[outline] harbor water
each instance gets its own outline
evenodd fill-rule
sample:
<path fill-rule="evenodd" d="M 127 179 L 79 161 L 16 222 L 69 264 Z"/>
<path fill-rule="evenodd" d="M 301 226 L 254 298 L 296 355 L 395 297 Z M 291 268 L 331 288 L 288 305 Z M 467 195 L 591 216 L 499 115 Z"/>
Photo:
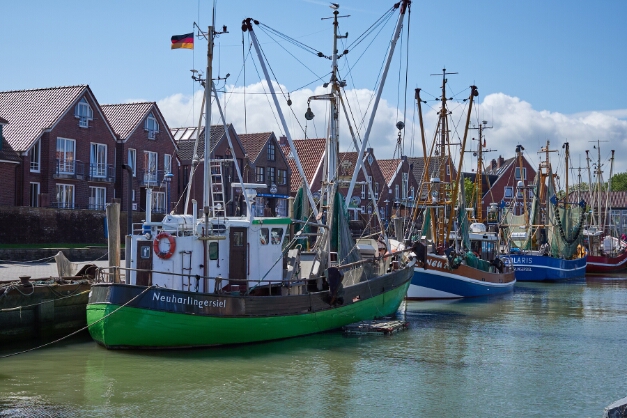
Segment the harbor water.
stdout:
<path fill-rule="evenodd" d="M 265 343 L 223 348 L 165 351 L 110 351 L 98 346 L 84 333 L 45 348 L 0 360 L 0 416 L 294 416 L 421 417 L 452 416 L 483 417 L 521 416 L 526 417 L 601 417 L 605 406 L 627 395 L 627 277 L 588 278 L 582 281 L 552 284 L 518 283 L 512 296 L 451 302 L 409 302 L 401 307 L 400 315 L 410 322 L 410 330 L 387 337 L 367 336 L 355 337 L 336 332 Z M 2 356 L 33 345 L 0 346 Z"/>

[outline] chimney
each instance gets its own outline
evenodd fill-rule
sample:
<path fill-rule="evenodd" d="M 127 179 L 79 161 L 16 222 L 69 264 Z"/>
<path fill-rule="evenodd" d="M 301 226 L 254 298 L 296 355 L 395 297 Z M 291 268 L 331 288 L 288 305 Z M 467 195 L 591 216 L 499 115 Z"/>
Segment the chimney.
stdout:
<path fill-rule="evenodd" d="M 286 136 L 280 136 L 279 139 L 279 145 L 282 146 L 286 146 L 288 145 L 287 138 Z"/>
<path fill-rule="evenodd" d="M 498 163 L 498 168 L 501 168 L 504 164 L 504 160 L 505 162 L 504 158 L 500 155 L 499 154 Z"/>
<path fill-rule="evenodd" d="M 497 168 L 497 163 L 495 159 L 492 159 L 491 162 L 491 169 L 494 170 Z"/>

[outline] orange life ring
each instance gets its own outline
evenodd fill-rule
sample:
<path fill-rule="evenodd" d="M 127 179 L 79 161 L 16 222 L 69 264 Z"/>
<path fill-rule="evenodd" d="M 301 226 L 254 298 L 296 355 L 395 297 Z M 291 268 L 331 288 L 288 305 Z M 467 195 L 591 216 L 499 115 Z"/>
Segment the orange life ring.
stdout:
<path fill-rule="evenodd" d="M 156 237 L 153 242 L 153 249 L 157 256 L 162 259 L 168 259 L 174 254 L 176 247 L 175 237 L 164 231 L 161 231 Z M 162 252 L 159 247 L 161 239 L 167 238 L 169 242 L 170 246 L 168 252 Z"/>

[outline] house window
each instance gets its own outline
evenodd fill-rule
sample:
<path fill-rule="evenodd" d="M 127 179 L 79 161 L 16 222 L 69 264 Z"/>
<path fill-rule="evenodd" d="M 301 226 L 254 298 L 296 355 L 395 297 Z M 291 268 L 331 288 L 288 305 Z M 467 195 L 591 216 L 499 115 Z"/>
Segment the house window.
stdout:
<path fill-rule="evenodd" d="M 135 191 L 133 188 L 132 193 L 132 201 L 135 202 L 136 200 Z"/>
<path fill-rule="evenodd" d="M 165 207 L 166 202 L 165 201 L 165 193 L 163 192 L 159 192 L 153 191 L 152 195 L 153 211 L 156 213 L 164 213 L 166 212 Z"/>
<path fill-rule="evenodd" d="M 170 154 L 165 154 L 164 157 L 164 173 L 172 173 L 171 169 L 171 165 L 172 157 Z"/>
<path fill-rule="evenodd" d="M 286 170 L 278 169 L 277 174 L 277 184 L 282 185 L 286 185 L 287 176 L 287 172 Z"/>
<path fill-rule="evenodd" d="M 106 177 L 106 168 L 107 146 L 104 144 L 91 143 L 90 160 L 90 173 L 91 177 L 95 177 L 102 178 Z"/>
<path fill-rule="evenodd" d="M 127 163 L 132 169 L 133 177 L 136 177 L 137 172 L 136 171 L 136 166 L 137 168 L 136 161 L 136 150 L 134 149 L 128 149 L 127 159 Z"/>
<path fill-rule="evenodd" d="M 517 180 L 521 180 L 520 175 L 520 167 L 516 167 L 515 170 L 515 179 Z M 526 167 L 523 167 L 523 176 L 522 180 L 526 180 Z"/>
<path fill-rule="evenodd" d="M 268 167 L 267 177 L 268 183 L 269 185 L 276 183 L 276 171 L 275 167 Z"/>
<path fill-rule="evenodd" d="M 256 167 L 256 182 L 259 183 L 264 183 L 265 181 L 264 171 L 264 167 Z"/>
<path fill-rule="evenodd" d="M 275 145 L 271 143 L 269 143 L 267 149 L 267 160 L 270 161 L 275 161 Z"/>
<path fill-rule="evenodd" d="M 39 207 L 39 205 L 40 183 L 39 183 L 34 182 L 30 183 L 30 206 L 33 207 Z"/>
<path fill-rule="evenodd" d="M 447 164 L 446 167 L 446 175 L 449 176 L 450 176 L 450 165 Z"/>
<path fill-rule="evenodd" d="M 360 196 L 362 200 L 364 200 L 366 195 L 366 187 L 363 183 L 361 186 L 361 192 Z"/>
<path fill-rule="evenodd" d="M 148 117 L 146 119 L 144 128 L 148 133 L 148 139 L 155 139 L 156 135 L 156 133 L 159 133 L 159 125 L 156 118 L 154 117 L 153 113 L 150 113 Z"/>
<path fill-rule="evenodd" d="M 533 199 L 534 195 L 534 193 L 533 189 L 529 189 L 528 192 L 528 197 L 531 199 Z"/>
<path fill-rule="evenodd" d="M 149 182 L 156 182 L 157 180 L 158 160 L 158 156 L 156 152 L 144 151 L 144 171 L 145 169 L 144 178 L 144 182 L 148 183 Z"/>
<path fill-rule="evenodd" d="M 361 206 L 361 213 L 365 213 L 365 206 Z"/>
<path fill-rule="evenodd" d="M 40 172 L 40 167 L 41 149 L 40 140 L 37 140 L 36 142 L 31 149 L 29 153 L 30 165 L 30 171 L 33 172 Z"/>
<path fill-rule="evenodd" d="M 372 205 L 368 205 L 367 210 L 368 210 L 368 214 L 372 214 Z"/>
<path fill-rule="evenodd" d="M 278 199 L 276 207 L 276 212 L 277 216 L 283 216 L 283 217 L 287 216 L 287 200 L 285 199 Z"/>
<path fill-rule="evenodd" d="M 409 178 L 409 174 L 405 172 L 406 173 L 402 173 L 402 199 L 407 199 L 408 185 Z"/>
<path fill-rule="evenodd" d="M 399 198 L 399 185 L 397 185 L 399 184 L 395 185 L 395 199 L 398 200 Z"/>
<path fill-rule="evenodd" d="M 75 109 L 75 117 L 79 119 L 79 127 L 84 128 L 89 128 L 89 121 L 93 120 L 93 112 L 90 105 L 84 96 L 78 103 Z"/>
<path fill-rule="evenodd" d="M 74 209 L 74 185 L 64 184 L 56 184 L 56 206 L 59 208 L 63 208 Z"/>
<path fill-rule="evenodd" d="M 102 187 L 90 187 L 89 209 L 94 210 L 104 210 L 106 201 L 106 188 Z"/>
<path fill-rule="evenodd" d="M 368 199 L 371 199 L 372 197 L 372 193 L 370 187 L 368 187 Z M 368 185 L 372 186 L 372 176 L 368 176 Z"/>
<path fill-rule="evenodd" d="M 379 183 L 375 181 L 374 188 L 375 199 L 379 199 Z"/>
<path fill-rule="evenodd" d="M 65 174 L 74 174 L 75 152 L 75 140 L 62 138 L 57 138 L 56 156 L 57 162 L 57 172 Z"/>
<path fill-rule="evenodd" d="M 504 198 L 510 198 L 510 200 L 513 196 L 513 188 L 512 186 L 508 186 L 504 188 Z"/>
<path fill-rule="evenodd" d="M 412 198 L 412 200 L 415 196 L 415 189 L 413 185 L 410 189 L 410 198 Z"/>

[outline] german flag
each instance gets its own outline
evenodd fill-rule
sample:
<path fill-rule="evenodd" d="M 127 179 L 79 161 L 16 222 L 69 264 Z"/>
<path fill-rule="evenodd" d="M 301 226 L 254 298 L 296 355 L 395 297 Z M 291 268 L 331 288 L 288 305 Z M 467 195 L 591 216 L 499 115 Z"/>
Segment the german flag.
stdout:
<path fill-rule="evenodd" d="M 177 49 L 182 48 L 189 49 L 193 49 L 193 33 L 189 33 L 182 35 L 176 35 L 171 37 L 171 49 Z"/>

